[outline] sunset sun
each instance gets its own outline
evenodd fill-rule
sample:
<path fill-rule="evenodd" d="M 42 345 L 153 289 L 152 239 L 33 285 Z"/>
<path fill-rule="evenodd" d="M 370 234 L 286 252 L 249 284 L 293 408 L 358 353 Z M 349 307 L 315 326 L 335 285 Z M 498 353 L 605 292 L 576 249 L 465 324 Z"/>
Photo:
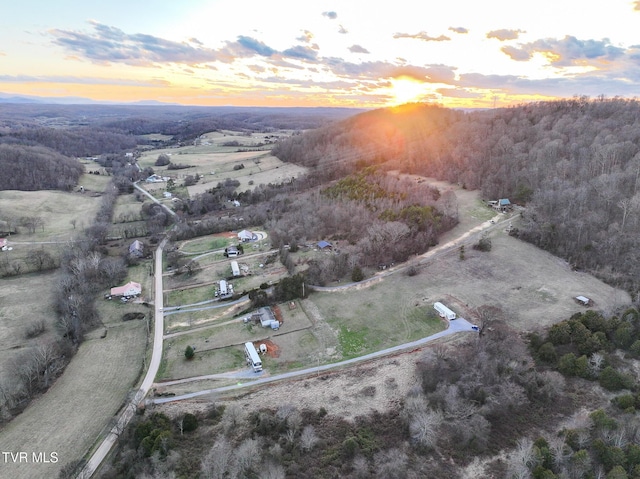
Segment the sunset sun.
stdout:
<path fill-rule="evenodd" d="M 393 86 L 392 88 L 392 92 L 394 100 L 394 104 L 398 105 L 418 100 L 421 95 L 424 94 L 424 86 L 422 83 L 407 77 L 401 77 L 391 80 Z"/>

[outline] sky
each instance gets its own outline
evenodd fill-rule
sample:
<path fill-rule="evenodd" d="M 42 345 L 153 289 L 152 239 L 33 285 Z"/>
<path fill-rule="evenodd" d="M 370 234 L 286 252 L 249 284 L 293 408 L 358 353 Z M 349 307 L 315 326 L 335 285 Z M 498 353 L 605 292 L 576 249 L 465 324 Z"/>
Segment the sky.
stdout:
<path fill-rule="evenodd" d="M 0 92 L 4 94 L 55 97 L 77 97 L 116 102 L 154 101 L 192 105 L 353 107 L 376 108 L 414 101 L 431 102 L 454 108 L 482 108 L 577 96 L 640 97 L 640 0 L 481 0 L 395 0 L 382 2 L 378 0 L 120 0 L 98 1 L 76 0 L 21 0 L 4 3 L 0 16 Z"/>

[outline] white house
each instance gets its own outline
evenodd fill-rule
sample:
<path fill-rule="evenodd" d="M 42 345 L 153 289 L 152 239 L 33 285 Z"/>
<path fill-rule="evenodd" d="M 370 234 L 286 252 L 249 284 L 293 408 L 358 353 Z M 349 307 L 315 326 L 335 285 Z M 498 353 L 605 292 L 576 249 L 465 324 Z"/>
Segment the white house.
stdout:
<path fill-rule="evenodd" d="M 435 302 L 437 303 L 434 303 L 434 309 L 438 312 L 441 317 L 446 319 L 448 320 L 452 320 L 456 319 L 456 313 L 451 310 L 443 304 L 439 302 Z"/>
<path fill-rule="evenodd" d="M 250 231 L 246 230 L 242 230 L 237 235 L 239 240 L 243 242 L 253 241 L 257 240 L 257 235 L 254 233 Z"/>

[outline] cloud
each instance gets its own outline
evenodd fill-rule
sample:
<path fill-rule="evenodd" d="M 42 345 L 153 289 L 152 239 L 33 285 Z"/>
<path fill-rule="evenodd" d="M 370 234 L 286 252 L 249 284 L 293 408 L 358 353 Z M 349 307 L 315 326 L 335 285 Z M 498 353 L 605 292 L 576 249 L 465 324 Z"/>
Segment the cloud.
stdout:
<path fill-rule="evenodd" d="M 561 67 L 590 64 L 595 64 L 603 62 L 610 62 L 625 56 L 625 50 L 610 43 L 608 39 L 598 40 L 580 40 L 572 36 L 566 36 L 562 39 L 543 39 L 510 48 L 503 47 L 502 51 L 515 61 L 527 61 L 536 53 L 546 54 L 552 66 Z"/>
<path fill-rule="evenodd" d="M 326 59 L 326 63 L 334 74 L 343 77 L 350 77 L 361 80 L 376 81 L 383 79 L 389 79 L 403 77 L 408 77 L 421 82 L 434 83 L 444 83 L 449 84 L 455 81 L 455 68 L 443 65 L 434 65 L 425 67 L 421 66 L 405 65 L 399 65 L 387 62 L 381 61 L 357 63 L 344 62 L 342 59 Z"/>
<path fill-rule="evenodd" d="M 326 11 L 322 13 L 322 15 L 332 20 L 338 19 L 337 18 L 338 16 L 336 12 L 334 11 Z"/>
<path fill-rule="evenodd" d="M 348 50 L 352 53 L 360 53 L 369 54 L 370 52 L 365 48 L 359 45 L 355 44 L 348 48 Z"/>
<path fill-rule="evenodd" d="M 243 36 L 239 36 L 237 42 L 239 44 L 243 47 L 250 51 L 255 53 L 261 56 L 267 57 L 271 56 L 276 53 L 276 50 L 268 46 L 263 42 L 250 37 Z"/>
<path fill-rule="evenodd" d="M 347 34 L 348 32 L 348 31 L 343 25 L 339 25 L 338 33 L 343 34 Z"/>
<path fill-rule="evenodd" d="M 457 98 L 480 98 L 484 96 L 483 93 L 479 92 L 470 91 L 466 89 L 454 88 L 440 88 L 436 90 L 442 97 Z"/>
<path fill-rule="evenodd" d="M 640 1 L 635 1 L 634 4 L 634 11 L 640 11 Z"/>
<path fill-rule="evenodd" d="M 449 27 L 448 30 L 459 34 L 465 34 L 469 32 L 470 31 L 466 28 L 462 27 Z"/>
<path fill-rule="evenodd" d="M 281 55 L 288 57 L 306 60 L 313 62 L 317 60 L 317 52 L 312 47 L 302 46 L 295 46 L 283 51 Z"/>
<path fill-rule="evenodd" d="M 424 41 L 449 41 L 452 39 L 444 35 L 441 35 L 437 37 L 433 37 L 429 36 L 426 32 L 422 31 L 416 34 L 402 33 L 397 33 L 393 35 L 394 39 L 406 38 L 419 40 Z"/>
<path fill-rule="evenodd" d="M 311 41 L 314 37 L 313 33 L 307 30 L 303 30 L 303 34 L 299 37 L 296 38 L 296 40 L 306 43 L 310 43 Z"/>
<path fill-rule="evenodd" d="M 126 34 L 122 30 L 95 22 L 90 22 L 94 29 L 93 33 L 55 29 L 48 32 L 53 38 L 53 43 L 62 47 L 68 52 L 97 63 L 122 63 L 139 66 L 148 66 L 158 63 L 182 63 L 191 65 L 214 61 L 219 58 L 219 54 L 214 50 L 205 48 L 198 42 L 176 42 L 145 34 Z"/>
<path fill-rule="evenodd" d="M 526 33 L 522 30 L 504 29 L 500 29 L 498 30 L 494 30 L 487 33 L 486 36 L 488 38 L 493 38 L 497 39 L 501 41 L 512 40 L 519 38 L 520 33 Z"/>

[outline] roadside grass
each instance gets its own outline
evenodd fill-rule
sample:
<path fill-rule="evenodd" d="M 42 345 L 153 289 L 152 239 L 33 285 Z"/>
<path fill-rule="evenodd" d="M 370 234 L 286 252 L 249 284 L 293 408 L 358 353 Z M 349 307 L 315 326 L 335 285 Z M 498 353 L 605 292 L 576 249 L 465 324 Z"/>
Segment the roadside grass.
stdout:
<path fill-rule="evenodd" d="M 355 331 L 344 325 L 340 327 L 338 338 L 343 357 L 344 359 L 348 359 L 359 356 L 366 348 L 368 327 Z"/>
<path fill-rule="evenodd" d="M 7 450 L 20 451 L 56 451 L 60 460 L 56 463 L 3 463 L 3 477 L 19 477 L 23 479 L 39 479 L 45 477 L 57 477 L 60 469 L 70 462 L 81 459 L 87 450 L 92 446 L 138 382 L 142 369 L 146 338 L 146 328 L 139 322 L 132 321 L 109 329 L 106 338 L 84 341 L 64 373 L 41 399 L 34 401 L 23 413 L 12 420 L 0 433 L 0 442 Z"/>
<path fill-rule="evenodd" d="M 170 291 L 172 292 L 165 293 L 164 306 L 167 307 L 184 305 L 197 303 L 202 301 L 215 299 L 215 294 L 216 284 L 193 288 Z"/>

